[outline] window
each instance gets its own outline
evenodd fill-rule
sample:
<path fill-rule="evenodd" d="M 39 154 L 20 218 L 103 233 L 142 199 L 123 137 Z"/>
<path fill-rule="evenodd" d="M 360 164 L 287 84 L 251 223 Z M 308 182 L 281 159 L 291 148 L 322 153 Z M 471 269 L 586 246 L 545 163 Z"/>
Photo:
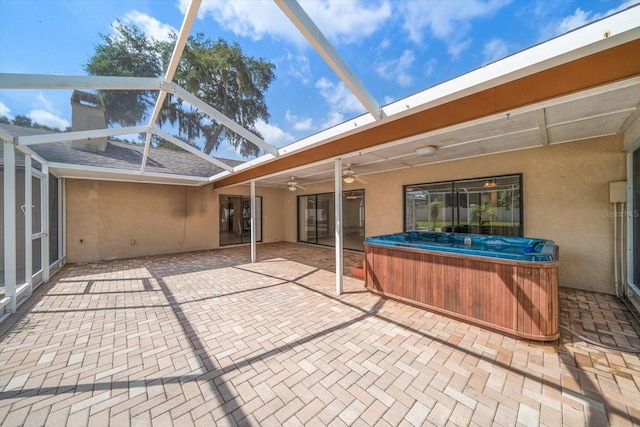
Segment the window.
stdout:
<path fill-rule="evenodd" d="M 298 196 L 297 200 L 298 212 L 298 241 L 330 246 L 335 246 L 335 208 L 334 193 L 319 194 Z M 344 191 L 342 204 L 343 220 L 343 248 L 363 251 L 363 246 L 365 225 L 364 196 L 364 190 Z"/>
<path fill-rule="evenodd" d="M 404 231 L 433 231 L 513 236 L 523 236 L 522 184 L 522 174 L 498 176 L 432 183 L 414 184 L 404 186 Z"/>

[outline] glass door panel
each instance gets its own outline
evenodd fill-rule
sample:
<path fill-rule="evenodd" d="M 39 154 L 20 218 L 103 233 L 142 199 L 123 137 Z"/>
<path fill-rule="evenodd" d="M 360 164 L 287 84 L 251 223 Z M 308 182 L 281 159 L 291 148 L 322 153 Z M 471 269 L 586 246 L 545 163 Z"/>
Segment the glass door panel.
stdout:
<path fill-rule="evenodd" d="M 237 195 L 221 195 L 219 201 L 220 205 L 219 226 L 220 246 L 226 245 L 248 243 L 251 241 L 251 214 L 250 197 Z M 256 197 L 256 241 L 262 241 L 262 229 L 261 225 L 262 201 L 262 197 Z"/>
<path fill-rule="evenodd" d="M 49 265 L 59 260 L 59 233 L 58 220 L 59 206 L 58 202 L 59 198 L 59 183 L 57 178 L 50 174 L 49 177 L 49 253 Z"/>
<path fill-rule="evenodd" d="M 335 245 L 335 227 L 334 210 L 335 202 L 333 194 L 321 194 L 317 196 L 316 223 L 317 243 L 319 244 L 331 246 Z"/>
<path fill-rule="evenodd" d="M 32 174 L 32 205 L 31 209 L 32 215 L 32 270 L 32 284 L 37 285 L 42 281 L 42 272 L 43 264 L 42 253 L 44 233 L 44 224 L 43 219 L 45 216 L 43 211 L 44 207 L 43 199 L 45 194 L 44 189 L 44 176 L 34 167 Z"/>
<path fill-rule="evenodd" d="M 343 193 L 343 248 L 363 251 L 363 245 L 365 230 L 365 209 L 364 190 L 357 190 Z"/>
<path fill-rule="evenodd" d="M 26 209 L 25 202 L 25 155 L 16 149 L 16 173 L 15 177 L 16 183 L 15 189 L 16 199 L 16 283 L 19 286 L 27 282 L 25 275 L 25 217 L 23 209 Z"/>
<path fill-rule="evenodd" d="M 632 255 L 633 268 L 634 274 L 632 280 L 636 285 L 640 285 L 640 215 L 640 149 L 637 149 L 633 155 L 633 192 L 632 207 L 633 209 L 631 213 L 633 217 L 633 239 L 632 246 L 633 250 Z"/>
<path fill-rule="evenodd" d="M 334 193 L 298 196 L 298 241 L 329 246 L 335 246 L 335 202 Z M 362 251 L 365 231 L 364 189 L 352 191 L 343 192 L 343 248 Z"/>

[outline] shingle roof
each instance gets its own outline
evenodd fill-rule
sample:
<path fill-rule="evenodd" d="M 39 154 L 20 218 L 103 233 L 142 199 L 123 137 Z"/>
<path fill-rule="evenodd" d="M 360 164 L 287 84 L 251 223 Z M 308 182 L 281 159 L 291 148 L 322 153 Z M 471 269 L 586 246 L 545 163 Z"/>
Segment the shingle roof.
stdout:
<path fill-rule="evenodd" d="M 72 147 L 71 142 L 62 142 L 33 145 L 29 147 L 48 162 L 122 169 L 127 170 L 139 170 L 143 156 L 144 146 L 109 140 L 107 147 L 104 152 Z M 145 170 L 151 172 L 201 177 L 209 177 L 223 171 L 223 169 L 196 156 L 187 152 L 161 148 L 150 148 Z M 2 128 L 13 137 L 48 134 L 52 131 L 25 127 L 8 124 L 0 124 Z M 218 158 L 217 159 L 233 167 L 243 162 L 240 161 Z M 2 150 L 0 150 L 0 158 L 2 158 Z"/>

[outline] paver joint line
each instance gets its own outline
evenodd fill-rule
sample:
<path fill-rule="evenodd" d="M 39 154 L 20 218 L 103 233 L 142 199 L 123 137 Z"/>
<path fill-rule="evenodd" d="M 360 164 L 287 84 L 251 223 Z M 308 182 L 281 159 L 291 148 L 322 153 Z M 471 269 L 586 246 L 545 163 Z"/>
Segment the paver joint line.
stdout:
<path fill-rule="evenodd" d="M 331 270 L 336 257 L 332 249 L 289 243 L 261 244 L 258 263 L 250 264 L 246 247 L 66 266 L 47 284 L 40 286 L 9 323 L 0 324 L 0 425 L 22 424 L 26 419 L 54 425 L 78 422 L 155 423 L 306 424 L 388 425 L 459 424 L 553 424 L 557 421 L 567 424 L 640 424 L 640 414 L 634 406 L 640 399 L 640 358 L 636 355 L 602 349 L 563 332 L 558 343 L 540 344 L 511 338 L 390 300 L 382 299 L 363 290 L 363 281 L 345 276 L 343 296 L 334 295 L 335 277 Z M 564 288 L 560 289 L 561 322 L 604 344 L 640 346 L 640 328 L 626 308 L 611 296 Z M 362 253 L 344 252 L 349 264 L 362 265 Z"/>

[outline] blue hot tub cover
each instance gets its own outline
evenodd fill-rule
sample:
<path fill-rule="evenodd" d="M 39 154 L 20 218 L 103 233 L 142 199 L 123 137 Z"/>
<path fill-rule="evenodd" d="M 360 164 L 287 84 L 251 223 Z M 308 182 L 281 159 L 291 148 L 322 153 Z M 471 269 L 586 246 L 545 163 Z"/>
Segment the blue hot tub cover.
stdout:
<path fill-rule="evenodd" d="M 557 248 L 554 241 L 535 238 L 504 236 L 495 236 L 475 234 L 461 234 L 438 232 L 419 232 L 411 231 L 406 232 L 367 237 L 364 242 L 369 244 L 411 248 L 452 253 L 520 261 L 541 262 L 556 262 Z"/>

